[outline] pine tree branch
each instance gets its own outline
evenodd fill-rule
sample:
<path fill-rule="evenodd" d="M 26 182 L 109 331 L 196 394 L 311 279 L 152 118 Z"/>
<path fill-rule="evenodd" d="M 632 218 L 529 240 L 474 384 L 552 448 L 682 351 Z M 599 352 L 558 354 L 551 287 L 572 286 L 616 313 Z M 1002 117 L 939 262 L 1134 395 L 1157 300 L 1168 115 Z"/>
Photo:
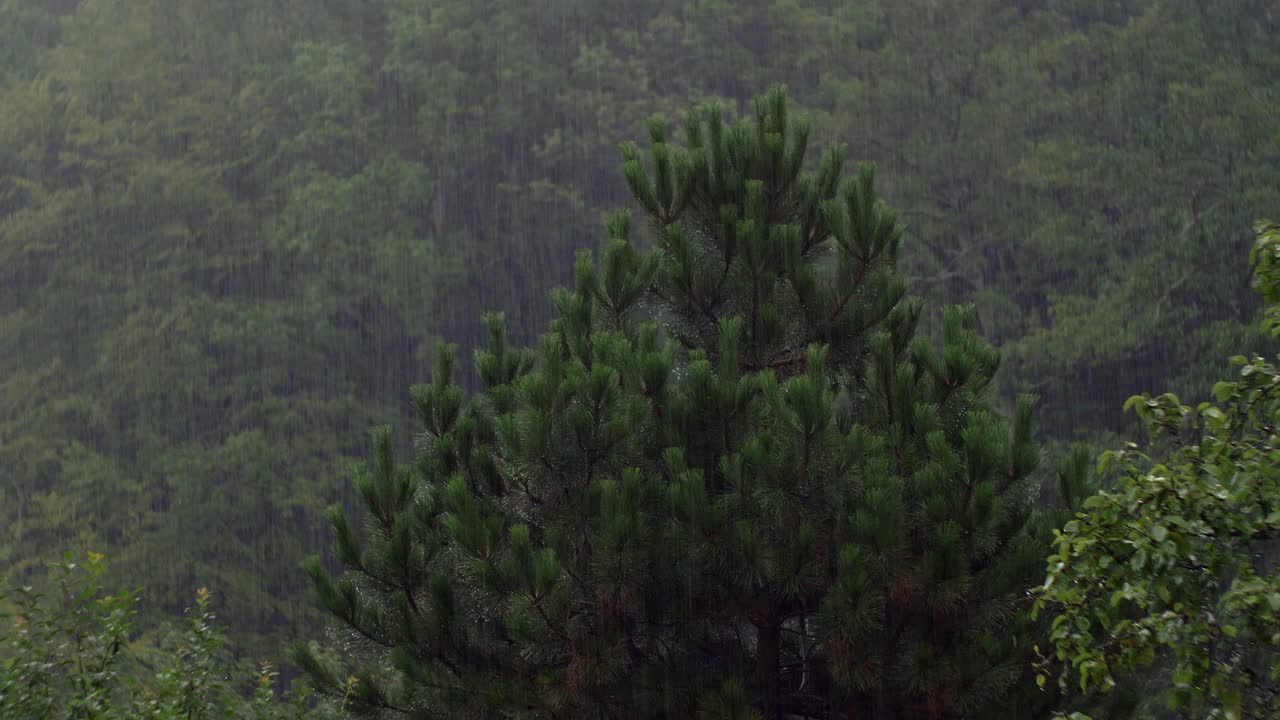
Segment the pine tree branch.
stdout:
<path fill-rule="evenodd" d="M 748 363 L 747 367 L 752 370 L 758 370 L 767 368 L 772 369 L 783 368 L 802 361 L 806 359 L 807 354 L 801 349 L 815 342 L 815 339 L 811 338 L 802 343 L 790 345 L 777 352 L 782 353 L 793 353 L 782 357 L 777 357 L 766 363 Z"/>
<path fill-rule="evenodd" d="M 807 258 L 812 251 L 821 245 L 827 234 L 826 230 L 823 226 L 820 216 L 815 221 L 804 241 L 801 251 L 801 258 Z"/>
<path fill-rule="evenodd" d="M 714 309 L 707 306 L 702 302 L 692 290 L 692 288 L 687 288 L 686 292 L 689 296 L 690 304 L 698 310 L 714 328 L 720 321 L 714 313 Z M 671 308 L 677 308 L 681 305 L 657 288 L 650 288 L 649 292 Z"/>
<path fill-rule="evenodd" d="M 727 279 L 731 266 L 733 257 L 731 253 L 725 252 L 721 276 L 717 283 L 715 290 L 715 296 L 720 297 Z"/>
<path fill-rule="evenodd" d="M 751 370 L 759 370 L 767 368 L 772 369 L 776 369 L 788 366 L 804 360 L 806 356 L 800 353 L 796 353 L 791 355 L 773 359 L 765 363 L 753 362 L 748 362 L 744 363 L 747 368 Z M 788 352 L 793 350 L 795 346 L 789 346 L 780 352 Z"/>
<path fill-rule="evenodd" d="M 751 309 L 752 356 L 758 358 L 760 329 L 759 327 L 760 313 L 760 285 L 758 276 L 753 276 L 752 280 Z"/>
<path fill-rule="evenodd" d="M 871 259 L 859 257 L 860 267 L 851 285 L 842 298 L 840 302 L 830 316 L 829 322 L 834 321 L 839 315 L 856 292 L 865 276 L 868 269 L 871 263 Z"/>
<path fill-rule="evenodd" d="M 558 635 L 564 640 L 572 644 L 574 642 L 565 629 L 550 618 L 541 604 L 541 596 L 533 593 L 528 593 L 529 598 L 546 626 Z"/>

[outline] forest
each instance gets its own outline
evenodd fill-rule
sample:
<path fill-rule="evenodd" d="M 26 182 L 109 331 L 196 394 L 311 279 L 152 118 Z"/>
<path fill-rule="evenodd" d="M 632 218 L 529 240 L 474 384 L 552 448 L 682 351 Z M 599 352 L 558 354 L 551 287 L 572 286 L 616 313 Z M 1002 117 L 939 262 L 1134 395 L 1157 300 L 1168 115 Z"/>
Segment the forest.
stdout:
<path fill-rule="evenodd" d="M 1280 113 L 1280 5 L 1252 0 L 0 0 L 0 719 L 11 720 L 402 718 L 821 720 L 1280 720 L 1280 224 Z"/>

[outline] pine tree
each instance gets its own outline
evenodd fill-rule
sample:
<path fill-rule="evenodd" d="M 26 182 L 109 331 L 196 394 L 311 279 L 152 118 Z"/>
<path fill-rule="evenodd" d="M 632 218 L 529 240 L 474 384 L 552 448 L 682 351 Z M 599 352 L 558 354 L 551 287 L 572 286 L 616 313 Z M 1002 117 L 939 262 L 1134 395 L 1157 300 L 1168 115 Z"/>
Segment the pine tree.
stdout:
<path fill-rule="evenodd" d="M 1020 398 L 1012 418 L 1000 416 L 985 400 L 1000 355 L 976 335 L 971 307 L 946 309 L 940 348 L 914 332 L 922 311 L 895 268 L 903 225 L 877 195 L 872 166 L 844 178 L 844 148 L 828 148 L 814 171 L 805 170 L 808 124 L 788 112 L 784 90 L 775 86 L 737 123 L 715 105 L 689 113 L 680 145 L 662 117 L 651 121 L 648 159 L 632 144 L 623 145 L 624 175 L 648 223 L 644 240 L 624 212 L 612 215 L 598 264 L 587 251 L 577 256 L 575 288 L 555 291 L 556 319 L 535 350 L 508 347 L 501 316 L 489 315 L 490 345 L 475 358 L 484 389 L 468 399 L 454 381 L 455 349 L 441 351 L 431 384 L 412 389 L 424 430 L 414 464 L 397 463 L 389 428 L 376 430 L 373 464 L 356 471 L 365 533 L 340 509 L 331 511 L 339 578 L 314 557 L 306 567 L 343 636 L 341 658 L 312 645 L 294 653 L 318 686 L 364 711 L 427 718 L 939 718 L 1010 717 L 1009 690 L 1029 675 L 1021 605 L 1042 564 L 1043 524 L 1032 508 L 1028 474 L 1036 465 L 1031 398 Z"/>

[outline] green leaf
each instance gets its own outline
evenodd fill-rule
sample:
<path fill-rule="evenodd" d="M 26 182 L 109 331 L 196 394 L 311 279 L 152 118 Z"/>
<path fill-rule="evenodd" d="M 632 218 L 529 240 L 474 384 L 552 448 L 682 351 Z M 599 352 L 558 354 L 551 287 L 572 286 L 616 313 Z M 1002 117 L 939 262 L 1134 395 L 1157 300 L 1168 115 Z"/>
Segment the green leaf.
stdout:
<path fill-rule="evenodd" d="M 1107 500 L 1106 496 L 1100 494 L 1087 497 L 1082 504 L 1083 509 L 1088 510 L 1093 510 L 1106 504 Z"/>
<path fill-rule="evenodd" d="M 1243 702 L 1242 693 L 1233 687 L 1222 691 L 1220 699 L 1223 706 L 1223 713 L 1227 720 L 1239 720 L 1242 716 L 1242 708 Z"/>
<path fill-rule="evenodd" d="M 1145 566 L 1147 561 L 1147 553 L 1145 549 L 1139 549 L 1131 559 L 1130 564 L 1133 570 L 1137 572 L 1141 572 Z"/>

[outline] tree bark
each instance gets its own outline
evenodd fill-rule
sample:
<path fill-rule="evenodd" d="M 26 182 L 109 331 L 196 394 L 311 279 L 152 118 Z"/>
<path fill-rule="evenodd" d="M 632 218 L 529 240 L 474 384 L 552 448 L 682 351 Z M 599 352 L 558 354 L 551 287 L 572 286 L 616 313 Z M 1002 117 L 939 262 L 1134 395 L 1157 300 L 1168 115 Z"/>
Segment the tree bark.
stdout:
<path fill-rule="evenodd" d="M 761 693 L 761 704 L 765 720 L 784 720 L 780 698 L 779 662 L 780 658 L 781 628 L 775 613 L 771 613 L 757 626 L 758 640 L 756 681 Z"/>

